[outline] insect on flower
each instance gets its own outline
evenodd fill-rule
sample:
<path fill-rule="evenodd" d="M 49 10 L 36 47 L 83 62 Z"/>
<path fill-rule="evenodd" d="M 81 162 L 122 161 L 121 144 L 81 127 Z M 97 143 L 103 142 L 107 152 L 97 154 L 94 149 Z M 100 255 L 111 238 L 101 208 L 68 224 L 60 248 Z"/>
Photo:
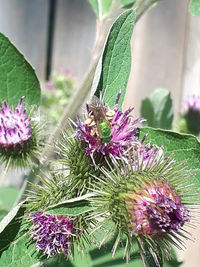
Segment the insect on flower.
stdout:
<path fill-rule="evenodd" d="M 128 155 L 127 152 L 127 148 L 133 145 L 137 142 L 138 138 L 138 127 L 145 119 L 139 118 L 133 120 L 131 114 L 133 108 L 129 108 L 124 112 L 121 111 L 119 106 L 118 106 L 121 93 L 119 93 L 116 98 L 115 106 L 111 108 L 107 105 L 100 99 L 95 96 L 92 99 L 91 104 L 86 105 L 87 112 L 85 115 L 85 120 L 81 121 L 79 120 L 77 124 L 75 122 L 74 124 L 76 128 L 76 132 L 75 134 L 76 138 L 81 139 L 85 143 L 86 147 L 86 154 L 92 158 L 93 162 L 96 155 L 111 156 L 112 158 L 119 159 L 123 158 L 127 159 Z"/>
<path fill-rule="evenodd" d="M 112 130 L 111 132 L 112 127 L 111 123 L 108 119 L 113 117 L 111 116 L 115 114 L 109 114 L 109 110 L 108 112 L 105 112 L 105 109 L 101 100 L 95 96 L 93 96 L 91 106 L 91 116 L 93 119 L 94 120 L 90 119 L 88 121 L 90 126 L 92 124 L 96 126 L 98 136 L 102 144 L 103 143 L 108 143 L 111 141 L 112 137 Z"/>

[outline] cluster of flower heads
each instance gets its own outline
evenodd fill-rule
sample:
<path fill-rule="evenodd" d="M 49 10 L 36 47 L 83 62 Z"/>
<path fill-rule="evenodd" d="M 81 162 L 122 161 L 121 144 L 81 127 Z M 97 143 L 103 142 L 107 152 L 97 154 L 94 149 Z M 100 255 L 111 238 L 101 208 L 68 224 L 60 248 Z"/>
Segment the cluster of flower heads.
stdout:
<path fill-rule="evenodd" d="M 1 108 L 0 113 L 0 147 L 10 148 L 11 147 L 16 147 L 14 146 L 19 145 L 23 146 L 23 143 L 30 139 L 32 130 L 30 124 L 31 121 L 30 118 L 27 118 L 26 111 L 26 109 L 22 110 L 22 104 L 23 98 L 21 98 L 16 108 L 16 110 L 11 109 L 5 101 L 4 102 L 3 106 L 0 107 Z"/>
<path fill-rule="evenodd" d="M 46 214 L 40 212 L 32 214 L 31 215 L 33 221 L 32 234 L 33 239 L 36 243 L 36 249 L 43 252 L 43 254 L 47 256 L 47 258 L 54 256 L 54 255 L 62 253 L 66 255 L 68 254 L 71 242 L 71 238 L 73 235 L 74 226 L 73 224 L 73 220 L 62 215 L 59 216 Z"/>
<path fill-rule="evenodd" d="M 93 232 L 97 229 L 101 229 L 105 222 L 113 221 L 110 231 L 103 240 L 102 243 L 111 235 L 118 235 L 113 247 L 113 255 L 119 244 L 126 238 L 125 254 L 128 260 L 131 252 L 133 238 L 147 240 L 151 247 L 159 247 L 161 243 L 164 252 L 168 253 L 172 244 L 179 246 L 181 241 L 180 237 L 187 237 L 185 227 L 191 221 L 192 217 L 191 211 L 188 205 L 194 205 L 191 191 L 196 185 L 190 182 L 190 177 L 185 170 L 185 165 L 181 163 L 177 163 L 171 156 L 164 156 L 164 148 L 146 144 L 146 136 L 139 142 L 137 125 L 143 121 L 143 119 L 132 120 L 130 114 L 133 109 L 122 112 L 118 106 L 120 95 L 119 93 L 113 110 L 103 104 L 98 98 L 94 97 L 91 104 L 87 106 L 87 113 L 84 121 L 80 121 L 75 125 L 76 129 L 75 133 L 72 137 L 84 146 L 77 145 L 77 142 L 73 142 L 72 146 L 77 146 L 82 162 L 88 165 L 87 161 L 83 160 L 83 151 L 86 158 L 92 158 L 95 172 L 97 174 L 93 174 L 88 185 L 92 184 L 90 190 L 95 190 L 95 197 L 90 199 L 93 209 L 86 220 L 93 220 L 90 225 L 94 226 Z M 68 254 L 69 252 L 72 234 L 74 226 L 72 220 L 62 216 L 47 215 L 40 212 L 32 215 L 33 221 L 32 236 L 36 243 L 36 248 L 48 257 L 61 253 Z M 83 178 L 82 173 L 84 169 L 88 173 L 87 166 L 81 166 L 78 170 L 77 180 Z M 96 167 L 99 167 L 97 154 L 105 159 L 105 164 L 96 171 Z M 69 174 L 70 184 L 74 176 L 72 170 L 68 169 Z M 82 182 L 76 181 L 78 186 L 82 186 Z M 66 149 L 64 155 L 69 152 Z"/>
<path fill-rule="evenodd" d="M 131 238 L 139 235 L 148 238 L 154 236 L 168 240 L 167 236 L 176 234 L 179 235 L 186 223 L 190 222 L 191 216 L 187 203 L 181 196 L 190 195 L 183 190 L 176 190 L 176 188 L 181 188 L 180 182 L 183 186 L 188 178 L 183 171 L 184 167 L 181 167 L 176 164 L 175 160 L 164 155 L 164 148 L 146 144 L 146 136 L 139 142 L 137 132 L 138 134 L 137 124 L 143 122 L 143 119 L 132 120 L 130 113 L 133 109 L 129 109 L 123 113 L 118 107 L 120 93 L 112 110 L 95 98 L 93 98 L 91 105 L 87 105 L 87 112 L 84 123 L 80 120 L 76 126 L 76 133 L 75 137 L 81 139 L 86 145 L 86 154 L 92 157 L 96 153 L 114 158 L 110 171 L 103 170 L 104 177 L 99 188 L 100 196 L 94 199 L 94 205 L 97 204 L 99 214 L 106 214 L 107 209 L 106 221 L 108 216 L 118 224 L 118 229 L 126 228 Z M 99 177 L 97 177 L 97 185 L 99 182 Z M 117 159 L 122 159 L 120 164 Z M 123 222 L 126 226 L 120 224 Z"/>
<path fill-rule="evenodd" d="M 124 112 L 119 109 L 118 105 L 120 97 L 120 92 L 117 97 L 115 105 L 113 109 L 111 109 L 107 106 L 102 103 L 97 97 L 93 97 L 91 105 L 87 105 L 87 113 L 85 117 L 85 121 L 79 121 L 76 127 L 76 137 L 82 139 L 86 144 L 86 153 L 93 158 L 96 153 L 99 153 L 104 156 L 110 156 L 119 159 L 120 157 L 125 159 L 128 155 L 128 148 L 136 143 L 138 139 L 138 131 L 137 127 L 144 121 L 141 117 L 135 120 L 131 120 L 131 116 L 130 114 L 134 108 L 130 108 Z"/>

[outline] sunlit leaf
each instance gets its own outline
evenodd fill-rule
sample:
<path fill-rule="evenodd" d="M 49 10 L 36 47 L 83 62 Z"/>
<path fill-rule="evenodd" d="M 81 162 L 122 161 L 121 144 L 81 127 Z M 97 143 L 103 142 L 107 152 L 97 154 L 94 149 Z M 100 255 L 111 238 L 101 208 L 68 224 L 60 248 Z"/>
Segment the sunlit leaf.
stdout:
<path fill-rule="evenodd" d="M 16 106 L 22 96 L 24 96 L 24 102 L 28 109 L 32 105 L 39 105 L 40 99 L 40 86 L 34 70 L 31 66 L 25 59 L 24 57 L 9 40 L 9 39 L 0 32 L 0 102 L 6 100 L 8 104 L 12 106 Z"/>
<path fill-rule="evenodd" d="M 125 94 L 129 76 L 131 68 L 131 49 L 130 42 L 132 34 L 134 24 L 135 20 L 135 13 L 131 10 L 127 10 L 119 16 L 112 26 L 108 37 L 106 43 L 103 54 L 99 61 L 96 71 L 92 88 L 92 92 L 98 97 L 102 94 L 105 103 L 112 107 L 114 106 L 117 95 L 120 90 L 121 92 L 121 96 L 119 106 L 122 105 Z"/>

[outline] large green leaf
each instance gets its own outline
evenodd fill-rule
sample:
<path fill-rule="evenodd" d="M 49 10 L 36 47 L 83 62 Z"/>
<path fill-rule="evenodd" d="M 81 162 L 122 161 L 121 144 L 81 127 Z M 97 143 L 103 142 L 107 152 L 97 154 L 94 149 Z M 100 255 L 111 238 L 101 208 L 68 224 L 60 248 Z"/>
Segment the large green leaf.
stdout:
<path fill-rule="evenodd" d="M 108 15 L 111 8 L 112 2 L 112 0 L 88 0 L 88 1 L 90 4 L 97 17 L 102 17 L 100 16 L 104 17 Z M 101 15 L 100 13 L 101 11 Z"/>
<path fill-rule="evenodd" d="M 18 206 L 16 210 L 14 208 L 10 213 L 10 217 L 11 219 L 8 225 L 1 231 L 0 236 L 0 266 L 13 267 L 28 267 L 32 265 L 38 261 L 37 254 L 33 243 L 30 243 L 30 238 L 28 230 L 26 224 L 23 219 L 24 212 L 24 208 Z M 0 224 L 0 229 L 2 224 L 5 218 L 4 218 Z"/>
<path fill-rule="evenodd" d="M 189 5 L 189 9 L 190 13 L 194 16 L 199 16 L 200 14 L 200 0 L 191 0 Z"/>
<path fill-rule="evenodd" d="M 173 152 L 173 157 L 175 158 L 177 162 L 186 161 L 189 171 L 193 170 L 196 174 L 196 177 L 194 177 L 195 181 L 197 181 L 200 185 L 200 144 L 196 137 L 192 135 L 186 135 L 178 133 L 172 131 L 157 129 L 150 128 L 146 127 L 148 128 L 142 128 L 140 131 L 140 135 L 141 139 L 146 133 L 147 135 L 147 142 L 150 142 L 159 146 L 164 146 L 166 149 L 168 154 Z M 197 201 L 200 199 L 196 199 Z"/>
<path fill-rule="evenodd" d="M 128 265 L 123 257 L 123 249 L 119 249 L 113 259 L 111 251 L 112 250 L 113 242 L 109 241 L 100 249 L 97 247 L 94 248 L 89 250 L 87 254 L 83 256 L 76 253 L 75 254 L 75 259 L 73 260 L 67 261 L 67 259 L 63 257 L 59 259 L 51 259 L 44 263 L 44 267 L 65 267 L 63 266 L 70 267 L 123 267 L 131 266 L 140 267 L 144 267 L 144 266 L 141 259 L 140 258 L 140 254 L 138 250 L 137 250 L 131 255 L 131 259 Z M 175 254 L 174 255 L 173 253 L 172 258 L 170 261 L 165 260 L 164 267 L 177 267 L 181 265 L 181 263 L 177 261 Z M 152 265 L 148 265 L 152 267 L 154 266 Z"/>
<path fill-rule="evenodd" d="M 18 195 L 19 191 L 19 189 L 12 187 L 0 187 L 0 209 L 9 211 L 12 207 Z"/>
<path fill-rule="evenodd" d="M 48 210 L 47 212 L 48 214 L 57 215 L 65 215 L 73 217 L 74 216 L 78 216 L 85 213 L 95 209 L 86 201 L 82 201 L 75 204 L 62 205 L 53 209 Z"/>
<path fill-rule="evenodd" d="M 121 92 L 121 96 L 119 106 L 121 106 L 125 95 L 126 89 L 131 67 L 131 51 L 130 42 L 132 34 L 134 24 L 135 20 L 135 13 L 131 10 L 127 10 L 119 16 L 112 26 L 106 42 L 102 57 L 100 59 L 96 71 L 93 83 L 92 89 L 92 93 L 95 92 L 94 94 L 98 97 L 102 94 L 105 103 L 107 103 L 110 107 L 114 106 L 117 95 L 120 90 Z"/>
<path fill-rule="evenodd" d="M 173 110 L 172 101 L 170 93 L 167 89 L 159 88 L 152 93 L 150 97 L 145 98 L 142 102 L 141 107 L 141 116 L 145 118 L 147 121 L 148 126 L 158 128 L 167 129 L 171 129 L 172 127 L 173 115 Z"/>
<path fill-rule="evenodd" d="M 40 99 L 40 87 L 39 82 L 33 69 L 30 64 L 26 61 L 24 57 L 9 40 L 9 39 L 0 32 L 0 102 L 5 100 L 12 106 L 16 106 L 22 96 L 25 96 L 24 102 L 26 103 L 27 109 L 31 104 L 39 105 Z"/>
<path fill-rule="evenodd" d="M 7 213 L 7 210 L 1 209 L 0 210 L 0 222 L 2 220 Z"/>

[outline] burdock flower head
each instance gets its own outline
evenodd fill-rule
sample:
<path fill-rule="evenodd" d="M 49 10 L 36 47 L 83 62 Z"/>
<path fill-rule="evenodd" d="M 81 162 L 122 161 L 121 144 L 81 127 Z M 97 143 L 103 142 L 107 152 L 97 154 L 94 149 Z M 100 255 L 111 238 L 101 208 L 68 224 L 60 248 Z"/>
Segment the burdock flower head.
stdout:
<path fill-rule="evenodd" d="M 92 200 L 92 204 L 97 207 L 97 211 L 93 213 L 95 218 L 101 217 L 99 225 L 102 226 L 109 220 L 113 220 L 113 224 L 102 241 L 102 243 L 111 235 L 116 235 L 116 240 L 113 246 L 113 256 L 118 246 L 124 242 L 125 249 L 124 253 L 128 261 L 134 245 L 133 240 L 135 239 L 141 249 L 140 254 L 144 259 L 144 246 L 147 246 L 152 253 L 153 258 L 156 259 L 158 251 L 161 250 L 164 254 L 168 256 L 170 252 L 171 245 L 175 245 L 179 248 L 183 247 L 184 238 L 188 238 L 189 234 L 185 228 L 190 225 L 192 218 L 192 205 L 198 205 L 198 200 L 199 192 L 196 192 L 196 187 L 195 180 L 190 177 L 191 172 L 187 170 L 187 166 L 183 163 L 178 163 L 170 156 L 166 157 L 163 152 L 161 153 L 159 148 L 155 149 L 151 148 L 151 153 L 147 153 L 144 145 L 143 152 L 135 150 L 135 156 L 131 150 L 128 164 L 118 162 L 117 166 L 110 166 L 110 171 L 103 168 L 102 171 L 104 178 L 101 177 L 102 183 L 97 189 L 98 195 Z M 100 177 L 97 177 L 98 182 Z"/>
<path fill-rule="evenodd" d="M 87 105 L 87 113 L 83 122 L 80 120 L 76 126 L 76 137 L 82 140 L 86 143 L 86 153 L 93 158 L 95 154 L 100 154 L 104 156 L 111 156 L 115 158 L 121 158 L 119 157 L 127 158 L 127 148 L 137 142 L 138 137 L 137 136 L 138 131 L 137 126 L 144 121 L 140 118 L 132 121 L 130 113 L 134 109 L 130 107 L 127 111 L 123 112 L 118 108 L 118 103 L 120 98 L 120 94 L 118 94 L 115 105 L 113 109 L 111 109 L 107 106 L 103 104 L 101 100 L 94 96 L 91 105 Z"/>
<path fill-rule="evenodd" d="M 181 131 L 183 127 L 183 131 L 191 133 L 195 135 L 199 135 L 200 133 L 200 96 L 199 96 L 191 95 L 193 96 L 188 96 L 186 100 L 183 105 L 183 113 L 181 117 L 181 119 L 179 123 L 181 129 Z"/>
<path fill-rule="evenodd" d="M 0 155 L 4 161 L 12 160 L 11 164 L 18 165 L 25 165 L 30 155 L 35 153 L 38 145 L 36 139 L 36 126 L 31 122 L 31 118 L 28 117 L 26 113 L 26 109 L 23 109 L 22 106 L 23 98 L 21 98 L 15 110 L 9 107 L 5 100 L 2 107 L 1 105 L 0 109 Z"/>
<path fill-rule="evenodd" d="M 196 112 L 200 113 L 200 96 L 192 95 L 190 96 L 188 96 L 185 101 L 184 103 L 183 110 L 184 108 L 184 113 L 187 113 L 193 111 L 191 112 Z"/>
<path fill-rule="evenodd" d="M 150 235 L 152 236 L 161 235 L 164 233 L 170 233 L 178 231 L 183 226 L 185 222 L 189 222 L 191 218 L 190 214 L 189 209 L 185 207 L 182 203 L 180 195 L 176 192 L 174 188 L 169 186 L 165 180 L 159 179 L 152 181 L 147 182 L 141 187 L 135 188 L 133 191 L 126 194 L 125 199 L 127 209 L 131 216 L 130 223 L 130 228 L 132 228 L 131 235 L 133 235 L 136 233 L 143 235 Z"/>
<path fill-rule="evenodd" d="M 42 252 L 48 258 L 54 256 L 54 255 L 64 253 L 62 254 L 68 255 L 71 243 L 71 239 L 73 235 L 74 226 L 73 225 L 73 220 L 62 215 L 58 215 L 60 216 L 45 214 L 40 212 L 38 213 L 31 214 L 33 221 L 33 226 L 31 230 L 32 234 L 32 237 L 35 242 L 36 250 Z"/>

